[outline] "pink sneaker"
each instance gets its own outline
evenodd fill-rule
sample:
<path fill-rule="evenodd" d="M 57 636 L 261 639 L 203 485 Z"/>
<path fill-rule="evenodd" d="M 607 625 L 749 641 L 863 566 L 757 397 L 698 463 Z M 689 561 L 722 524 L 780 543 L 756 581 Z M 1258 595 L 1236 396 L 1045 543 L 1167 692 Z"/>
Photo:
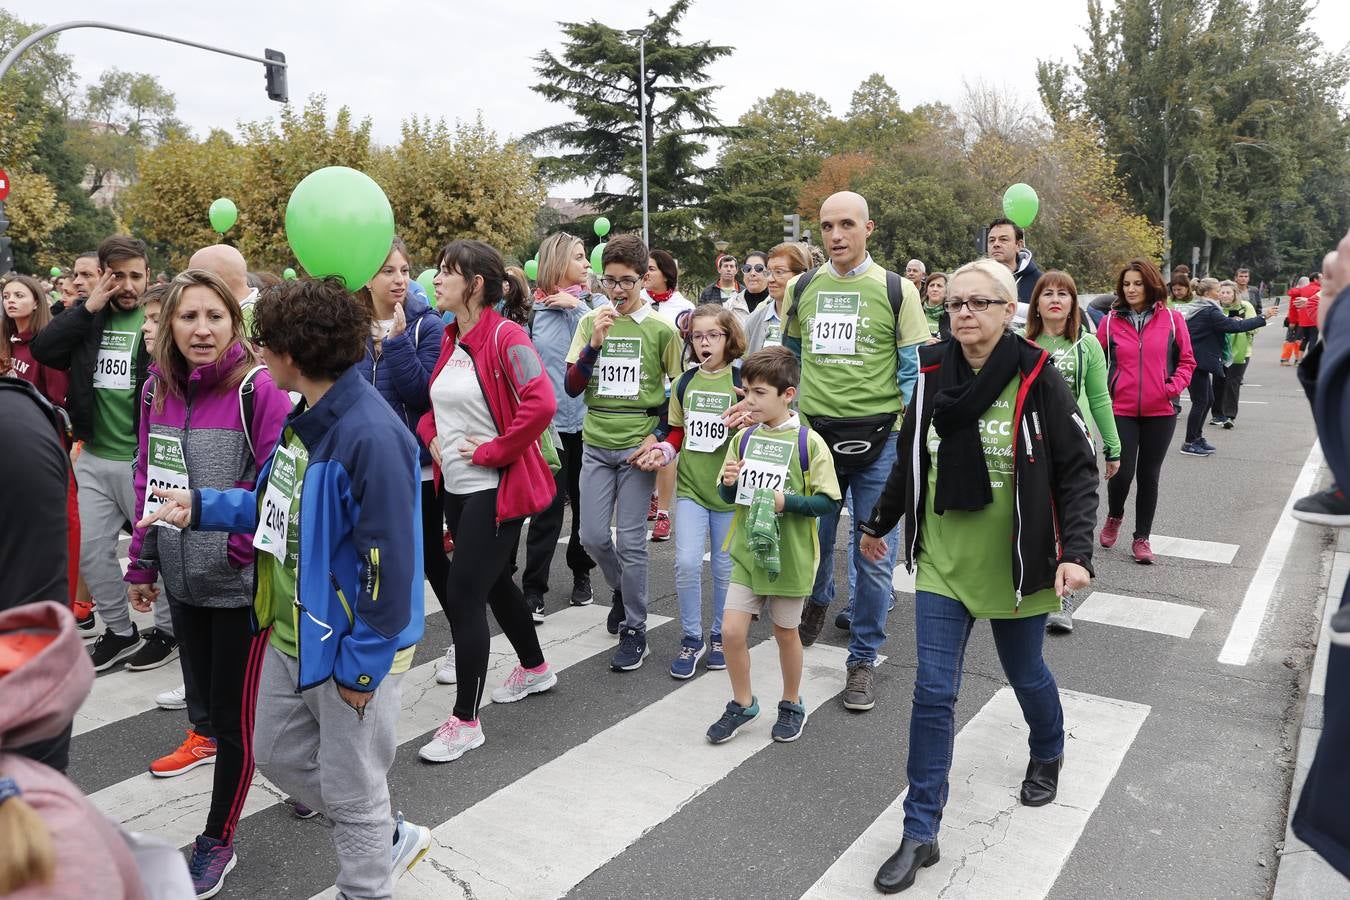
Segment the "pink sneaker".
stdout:
<path fill-rule="evenodd" d="M 1102 547 L 1107 548 L 1113 547 L 1117 541 L 1120 528 L 1123 522 L 1123 517 L 1114 517 L 1108 516 L 1102 529 L 1099 540 Z"/>
<path fill-rule="evenodd" d="M 671 520 L 668 514 L 664 512 L 659 512 L 654 523 L 650 538 L 650 542 L 660 542 L 669 541 L 671 534 Z"/>
<path fill-rule="evenodd" d="M 1151 565 L 1154 561 L 1154 554 L 1147 539 L 1140 538 L 1133 541 L 1132 546 L 1132 551 L 1135 561 L 1140 564 Z"/>

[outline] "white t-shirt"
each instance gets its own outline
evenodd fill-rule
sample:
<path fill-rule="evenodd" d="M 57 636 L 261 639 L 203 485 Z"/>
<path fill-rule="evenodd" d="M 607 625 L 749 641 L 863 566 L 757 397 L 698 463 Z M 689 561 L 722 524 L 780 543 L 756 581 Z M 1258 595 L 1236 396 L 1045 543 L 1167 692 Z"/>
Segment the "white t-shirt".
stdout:
<path fill-rule="evenodd" d="M 643 293 L 647 298 L 649 307 L 658 315 L 667 320 L 683 333 L 689 327 L 686 314 L 694 309 L 695 305 L 678 291 L 674 292 L 670 298 L 659 304 L 653 301 L 644 289 Z M 683 316 L 685 321 L 680 321 Z"/>
<path fill-rule="evenodd" d="M 475 465 L 460 456 L 458 447 L 468 436 L 483 442 L 496 437 L 498 432 L 476 373 L 473 360 L 461 344 L 457 344 L 452 355 L 431 386 L 430 395 L 441 453 L 440 460 L 443 481 L 447 492 L 460 495 L 497 488 L 500 476 L 498 470 Z"/>

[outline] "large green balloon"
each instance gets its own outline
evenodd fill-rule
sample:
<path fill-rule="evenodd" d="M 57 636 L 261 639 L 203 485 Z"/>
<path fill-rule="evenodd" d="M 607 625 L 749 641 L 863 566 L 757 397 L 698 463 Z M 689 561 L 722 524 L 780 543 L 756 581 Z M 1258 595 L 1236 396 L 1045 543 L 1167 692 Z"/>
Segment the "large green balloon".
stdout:
<path fill-rule="evenodd" d="M 50 276 L 54 278 L 62 275 L 61 269 L 57 266 L 53 266 L 50 270 Z"/>
<path fill-rule="evenodd" d="M 594 222 L 594 232 L 597 237 L 604 238 L 609 232 L 611 228 L 611 223 L 606 217 L 600 216 Z"/>
<path fill-rule="evenodd" d="M 221 197 L 213 201 L 209 208 L 209 218 L 212 228 L 219 233 L 224 233 L 234 226 L 238 217 L 238 211 L 235 203 L 228 198 Z"/>
<path fill-rule="evenodd" d="M 537 259 L 532 259 L 525 262 L 523 268 L 526 277 L 531 281 L 537 281 L 538 263 Z"/>
<path fill-rule="evenodd" d="M 375 181 L 363 173 L 347 167 L 334 166 L 313 171 L 295 187 L 288 201 L 285 214 L 285 230 L 290 247 L 301 265 L 314 277 L 340 276 L 349 290 L 358 290 L 379 270 L 389 253 L 394 233 L 394 215 L 385 193 Z"/>
<path fill-rule="evenodd" d="M 1009 187 L 1003 196 L 1003 208 L 1006 217 L 1022 228 L 1030 226 L 1036 217 L 1039 209 L 1039 199 L 1035 190 L 1030 186 L 1024 183 L 1018 183 Z"/>
<path fill-rule="evenodd" d="M 437 274 L 437 270 L 433 268 L 429 268 L 424 270 L 417 276 L 416 281 L 422 286 L 426 293 L 429 306 L 436 307 L 436 295 L 435 291 L 434 280 Z"/>
<path fill-rule="evenodd" d="M 594 272 L 598 275 L 603 274 L 603 265 L 602 258 L 606 243 L 599 243 L 593 250 L 590 257 L 591 265 Z"/>
<path fill-rule="evenodd" d="M 294 268 L 286 267 L 283 272 L 283 279 L 287 281 L 293 281 L 297 279 L 297 274 Z"/>

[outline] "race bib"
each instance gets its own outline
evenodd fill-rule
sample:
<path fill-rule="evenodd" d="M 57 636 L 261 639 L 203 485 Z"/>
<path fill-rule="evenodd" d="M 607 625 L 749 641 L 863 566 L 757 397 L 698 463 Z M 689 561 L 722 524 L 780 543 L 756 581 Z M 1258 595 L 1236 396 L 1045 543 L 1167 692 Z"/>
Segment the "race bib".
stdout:
<path fill-rule="evenodd" d="M 747 506 L 751 504 L 755 490 L 761 488 L 773 491 L 785 491 L 788 481 L 788 470 L 794 447 L 792 442 L 763 438 L 752 436 L 747 447 L 739 477 L 736 503 Z"/>
<path fill-rule="evenodd" d="M 778 346 L 782 346 L 782 329 L 780 323 L 773 323 L 768 325 L 766 331 L 763 343 L 763 348 Z"/>
<path fill-rule="evenodd" d="M 93 387 L 97 389 L 120 390 L 128 390 L 132 387 L 131 376 L 132 354 L 136 332 L 104 331 L 102 335 L 94 372 Z"/>
<path fill-rule="evenodd" d="M 146 468 L 147 479 L 142 514 L 142 518 L 151 516 L 163 506 L 164 501 L 151 493 L 154 489 L 179 490 L 189 490 L 189 481 L 181 441 L 176 437 L 154 434 L 148 436 Z M 156 525 L 176 531 L 180 529 L 166 521 L 157 521 Z"/>
<path fill-rule="evenodd" d="M 286 560 L 289 517 L 292 501 L 299 489 L 296 458 L 293 452 L 284 447 L 278 447 L 271 468 L 260 514 L 259 523 L 253 539 L 253 546 L 260 551 L 271 553 L 284 565 Z"/>
<path fill-rule="evenodd" d="M 596 366 L 599 377 L 597 396 L 601 397 L 633 399 L 638 396 L 640 386 L 642 338 L 609 337 L 604 342 Z"/>
<path fill-rule="evenodd" d="M 722 448 L 728 436 L 728 425 L 720 416 L 731 406 L 731 397 L 724 393 L 700 391 L 689 391 L 685 398 L 685 448 L 695 452 L 714 452 Z"/>
<path fill-rule="evenodd" d="M 816 312 L 813 320 L 812 343 L 812 352 L 817 354 L 851 356 L 856 354 L 856 344 L 859 321 L 860 293 L 829 293 L 823 292 L 818 295 Z"/>

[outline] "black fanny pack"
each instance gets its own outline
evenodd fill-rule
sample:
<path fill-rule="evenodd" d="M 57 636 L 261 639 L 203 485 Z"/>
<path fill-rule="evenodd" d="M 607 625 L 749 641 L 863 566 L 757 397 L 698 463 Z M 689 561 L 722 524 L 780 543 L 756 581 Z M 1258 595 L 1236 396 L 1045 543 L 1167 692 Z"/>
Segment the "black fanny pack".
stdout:
<path fill-rule="evenodd" d="M 837 418 L 825 416 L 809 416 L 810 426 L 822 436 L 828 445 L 837 464 L 855 468 L 867 467 L 878 458 L 892 433 L 898 414 L 893 412 L 856 418 Z"/>

